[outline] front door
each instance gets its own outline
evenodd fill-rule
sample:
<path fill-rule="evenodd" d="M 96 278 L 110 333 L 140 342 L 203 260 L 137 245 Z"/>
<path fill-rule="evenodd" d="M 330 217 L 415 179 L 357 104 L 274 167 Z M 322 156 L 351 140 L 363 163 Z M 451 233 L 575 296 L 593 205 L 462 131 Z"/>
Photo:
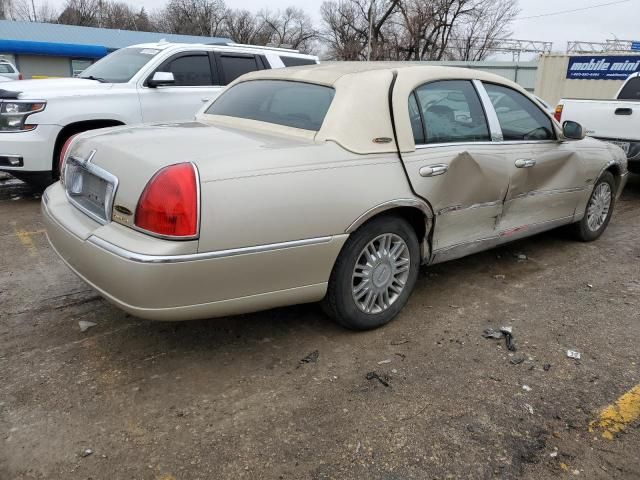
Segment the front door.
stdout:
<path fill-rule="evenodd" d="M 551 119 L 534 102 L 518 91 L 502 85 L 483 83 L 485 89 L 497 115 L 503 138 L 502 146 L 504 155 L 508 159 L 509 187 L 505 200 L 504 209 L 498 225 L 501 235 L 509 235 L 518 232 L 524 234 L 531 230 L 542 230 L 550 227 L 552 223 L 566 223 L 572 220 L 579 201 L 584 195 L 586 185 L 583 165 L 570 142 L 559 142 Z"/>
<path fill-rule="evenodd" d="M 489 126 L 476 89 L 471 80 L 447 80 L 427 83 L 418 87 L 409 95 L 408 106 L 411 125 L 416 146 L 415 151 L 402 153 L 402 157 L 414 190 L 421 196 L 431 203 L 434 213 L 434 231 L 432 246 L 436 261 L 461 257 L 488 241 L 497 237 L 497 221 L 502 213 L 503 203 L 509 184 L 509 168 L 497 142 L 492 142 Z"/>
<path fill-rule="evenodd" d="M 175 85 L 160 86 L 156 88 L 152 88 L 144 84 L 139 87 L 139 93 L 143 122 L 169 122 L 187 120 L 192 120 L 201 107 L 220 93 L 222 89 L 217 78 L 216 70 L 212 66 L 212 60 L 208 53 L 203 51 L 195 51 L 176 54 L 163 63 L 156 71 L 169 72 L 174 73 Z"/>

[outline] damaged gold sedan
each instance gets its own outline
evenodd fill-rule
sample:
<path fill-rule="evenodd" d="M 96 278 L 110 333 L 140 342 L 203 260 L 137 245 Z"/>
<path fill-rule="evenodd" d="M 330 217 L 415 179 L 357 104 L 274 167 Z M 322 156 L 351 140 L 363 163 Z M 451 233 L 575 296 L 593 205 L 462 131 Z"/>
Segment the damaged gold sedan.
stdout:
<path fill-rule="evenodd" d="M 580 241 L 596 240 L 607 226 L 627 175 L 626 157 L 620 148 L 586 137 L 580 125 L 567 121 L 561 128 L 523 88 L 502 78 L 474 70 L 370 63 L 344 63 L 257 72 L 243 76 L 198 114 L 195 122 L 114 128 L 84 133 L 67 145 L 62 155 L 61 182 L 49 187 L 42 199 L 50 243 L 70 268 L 112 303 L 137 316 L 161 320 L 203 318 L 248 312 L 291 304 L 320 301 L 331 316 L 350 329 L 369 329 L 388 323 L 404 306 L 417 280 L 419 266 L 453 259 L 560 226 L 571 225 Z"/>

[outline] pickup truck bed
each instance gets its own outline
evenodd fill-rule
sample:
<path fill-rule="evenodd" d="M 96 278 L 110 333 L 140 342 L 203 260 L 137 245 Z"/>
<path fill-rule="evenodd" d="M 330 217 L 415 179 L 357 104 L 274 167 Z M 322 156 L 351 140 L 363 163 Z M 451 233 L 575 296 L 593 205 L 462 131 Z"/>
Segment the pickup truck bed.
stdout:
<path fill-rule="evenodd" d="M 640 75 L 636 73 L 629 77 L 614 100 L 566 99 L 561 100 L 556 110 L 556 119 L 562 122 L 568 120 L 578 122 L 585 128 L 586 134 L 595 138 L 615 144 L 621 147 L 627 155 L 629 164 L 629 170 L 636 173 L 640 173 Z"/>

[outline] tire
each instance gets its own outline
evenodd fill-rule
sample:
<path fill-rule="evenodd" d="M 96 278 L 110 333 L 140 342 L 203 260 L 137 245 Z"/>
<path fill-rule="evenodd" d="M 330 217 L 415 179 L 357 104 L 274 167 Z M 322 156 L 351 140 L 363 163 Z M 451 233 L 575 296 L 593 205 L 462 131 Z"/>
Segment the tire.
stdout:
<path fill-rule="evenodd" d="M 615 198 L 616 184 L 613 175 L 609 172 L 605 172 L 595 183 L 594 188 L 587 204 L 584 217 L 578 222 L 573 225 L 574 234 L 578 240 L 585 242 L 593 241 L 600 237 L 607 227 L 612 215 L 615 203 Z M 608 198 L 608 204 L 602 200 Z M 606 214 L 603 209 L 603 205 L 606 206 Z"/>
<path fill-rule="evenodd" d="M 415 230 L 405 219 L 393 216 L 381 216 L 373 219 L 365 224 L 349 237 L 336 261 L 330 277 L 327 294 L 322 303 L 323 308 L 328 315 L 344 327 L 355 330 L 367 330 L 379 327 L 391 321 L 405 305 L 416 283 L 420 265 L 420 248 Z M 373 263 L 373 269 L 368 267 Z M 369 249 L 367 255 L 365 248 Z"/>

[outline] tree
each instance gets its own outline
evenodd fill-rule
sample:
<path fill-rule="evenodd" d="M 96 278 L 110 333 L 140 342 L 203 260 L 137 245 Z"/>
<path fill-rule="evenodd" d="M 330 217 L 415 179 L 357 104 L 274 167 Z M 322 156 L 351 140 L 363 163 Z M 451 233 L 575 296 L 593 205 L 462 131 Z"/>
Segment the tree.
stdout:
<path fill-rule="evenodd" d="M 225 21 L 228 14 L 228 10 L 223 0 L 169 0 L 165 7 L 156 13 L 154 17 L 155 28 L 159 31 L 170 33 L 206 36 L 223 36 Z"/>
<path fill-rule="evenodd" d="M 58 14 L 55 8 L 50 5 L 47 1 L 15 0 L 5 0 L 5 16 L 11 20 L 35 22 L 56 23 Z"/>
<path fill-rule="evenodd" d="M 267 39 L 267 43 L 272 44 L 278 47 L 284 47 L 302 50 L 308 52 L 312 50 L 318 34 L 309 15 L 301 9 L 296 7 L 288 7 L 288 8 L 274 12 L 267 10 L 261 11 L 258 15 L 259 20 L 262 24 L 261 30 Z"/>

